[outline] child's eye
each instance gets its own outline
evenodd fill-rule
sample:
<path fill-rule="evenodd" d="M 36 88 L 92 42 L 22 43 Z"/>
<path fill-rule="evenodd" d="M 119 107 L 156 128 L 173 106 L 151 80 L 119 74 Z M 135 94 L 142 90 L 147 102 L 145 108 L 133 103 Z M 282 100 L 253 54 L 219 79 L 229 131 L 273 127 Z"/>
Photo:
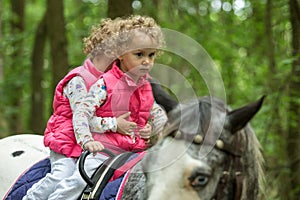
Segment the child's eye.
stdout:
<path fill-rule="evenodd" d="M 152 53 L 150 53 L 149 56 L 150 58 L 154 57 L 156 53 L 154 52 Z"/>
<path fill-rule="evenodd" d="M 135 54 L 137 57 L 142 57 L 143 55 L 143 53 L 141 52 L 139 52 Z"/>

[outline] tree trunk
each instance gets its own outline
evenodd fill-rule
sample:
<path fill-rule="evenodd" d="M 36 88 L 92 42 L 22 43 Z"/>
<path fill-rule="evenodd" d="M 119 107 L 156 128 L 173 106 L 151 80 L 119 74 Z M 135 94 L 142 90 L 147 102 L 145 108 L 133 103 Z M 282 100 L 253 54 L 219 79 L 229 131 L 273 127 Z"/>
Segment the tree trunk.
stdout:
<path fill-rule="evenodd" d="M 12 44 L 15 48 L 12 54 L 12 65 L 8 73 L 10 77 L 12 74 L 17 74 L 21 75 L 23 68 L 21 60 L 23 52 L 23 38 L 22 34 L 24 31 L 24 18 L 25 0 L 11 0 L 11 9 L 13 14 L 13 18 L 11 21 L 11 32 L 16 38 Z M 12 109 L 10 114 L 9 121 L 9 131 L 14 134 L 22 132 L 22 115 L 20 111 L 21 106 L 23 82 L 21 81 L 17 81 L 15 77 L 5 81 L 7 86 L 9 83 L 8 87 L 10 91 L 11 95 L 8 104 L 10 104 Z"/>
<path fill-rule="evenodd" d="M 290 165 L 290 173 L 291 185 L 293 186 L 292 195 L 292 200 L 299 199 L 300 193 L 300 144 L 300 125 L 299 121 L 300 111 L 300 104 L 299 100 L 300 94 L 300 0 L 289 0 L 290 14 L 290 19 L 292 31 L 292 55 L 294 59 L 292 63 L 292 71 L 290 81 L 290 98 L 289 107 L 288 140 L 288 144 L 287 149 L 288 157 Z"/>
<path fill-rule="evenodd" d="M 4 80 L 3 79 L 3 55 L 1 50 L 0 55 L 0 81 Z M 2 0 L 0 0 L 0 42 L 2 39 Z"/>
<path fill-rule="evenodd" d="M 133 0 L 108 0 L 108 8 L 107 15 L 108 17 L 113 19 L 117 17 L 128 16 L 132 14 L 133 12 L 132 4 Z"/>
<path fill-rule="evenodd" d="M 44 60 L 44 54 L 47 34 L 46 29 L 46 20 L 47 14 L 45 13 L 37 28 L 35 35 L 33 50 L 31 58 L 32 63 L 31 74 L 31 96 L 32 102 L 31 100 L 30 125 L 30 130 L 36 133 L 43 133 L 45 127 L 44 114 L 44 91 L 42 87 L 43 74 Z"/>
<path fill-rule="evenodd" d="M 67 49 L 67 42 L 65 26 L 64 11 L 64 7 L 63 2 L 65 1 L 59 0 L 47 0 L 47 33 L 49 37 L 50 41 L 50 49 L 52 64 L 52 82 L 51 86 L 53 93 L 58 82 L 65 76 L 69 69 Z"/>
<path fill-rule="evenodd" d="M 0 134 L 0 138 L 5 137 L 8 135 L 7 119 L 5 117 L 3 112 L 0 112 L 0 130 L 2 130 Z M 4 72 L 3 59 L 3 53 L 4 52 L 0 51 L 0 82 L 2 82 L 4 77 L 3 72 Z M 0 41 L 2 41 L 2 0 L 0 0 Z M 3 111 L 4 107 L 2 104 L 0 107 L 1 111 L 2 109 Z"/>
<path fill-rule="evenodd" d="M 285 158 L 287 157 L 286 146 L 286 142 L 287 134 L 281 134 L 285 132 L 284 131 L 281 121 L 283 117 L 281 112 L 279 110 L 279 106 L 278 106 L 280 99 L 278 92 L 281 88 L 278 88 L 278 73 L 276 65 L 275 54 L 275 48 L 273 32 L 272 27 L 273 27 L 272 23 L 273 13 L 273 0 L 267 0 L 265 15 L 265 26 L 266 50 L 265 50 L 268 62 L 268 85 L 267 89 L 270 97 L 274 101 L 270 101 L 273 112 L 271 112 L 271 117 L 273 123 L 270 124 L 269 131 L 277 135 L 276 137 L 283 138 L 277 142 L 276 147 L 280 153 L 278 156 Z M 288 176 L 282 175 L 276 170 L 274 170 L 275 176 L 279 178 L 279 182 L 285 182 L 288 184 L 279 185 L 278 190 L 278 194 L 284 199 L 288 199 L 292 186 L 289 184 L 290 180 Z M 270 169 L 278 168 L 275 166 L 282 165 L 279 161 L 275 162 L 276 163 L 270 162 Z M 273 179 L 269 182 L 272 183 Z"/>
<path fill-rule="evenodd" d="M 266 16 L 265 20 L 266 32 L 267 46 L 268 52 L 267 50 L 268 55 L 269 69 L 270 73 L 274 75 L 276 72 L 276 67 L 275 54 L 275 50 L 273 34 L 272 29 L 272 9 L 273 5 L 272 4 L 272 0 L 267 0 L 266 11 Z"/>

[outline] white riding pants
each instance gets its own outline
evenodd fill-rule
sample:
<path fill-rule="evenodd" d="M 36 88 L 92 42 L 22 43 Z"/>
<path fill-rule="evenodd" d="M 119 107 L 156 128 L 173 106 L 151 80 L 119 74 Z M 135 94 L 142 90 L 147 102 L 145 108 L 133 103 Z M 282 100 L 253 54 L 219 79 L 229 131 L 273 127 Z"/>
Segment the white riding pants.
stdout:
<path fill-rule="evenodd" d="M 76 167 L 76 160 L 72 158 L 68 158 L 61 154 L 57 153 L 53 151 L 50 151 L 51 172 L 49 173 L 43 178 L 32 186 L 27 192 L 26 196 L 24 196 L 22 200 L 47 200 L 50 194 L 52 194 L 55 189 L 56 185 L 64 179 L 72 175 Z"/>
<path fill-rule="evenodd" d="M 48 200 L 77 200 L 78 198 L 81 194 L 87 184 L 83 179 L 80 174 L 79 169 L 79 162 L 77 162 L 76 167 L 76 169 L 74 170 L 72 175 L 66 178 L 59 183 L 56 187 L 54 192 L 49 196 Z M 91 154 L 86 157 L 84 168 L 85 167 L 86 172 L 89 177 L 93 176 L 92 175 L 95 171 L 108 157 L 101 154 L 96 154 L 98 155 L 94 156 Z"/>

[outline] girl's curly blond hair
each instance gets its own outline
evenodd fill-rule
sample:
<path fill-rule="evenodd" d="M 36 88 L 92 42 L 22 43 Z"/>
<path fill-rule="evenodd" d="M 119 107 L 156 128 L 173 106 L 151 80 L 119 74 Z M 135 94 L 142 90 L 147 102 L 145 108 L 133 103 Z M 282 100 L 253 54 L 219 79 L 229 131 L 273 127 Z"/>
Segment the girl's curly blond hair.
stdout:
<path fill-rule="evenodd" d="M 84 53 L 89 55 L 89 57 L 93 58 L 98 55 L 103 54 L 108 57 L 115 57 L 118 55 L 120 55 L 126 51 L 130 42 L 134 39 L 134 34 L 132 34 L 134 30 L 137 30 L 144 33 L 150 37 L 154 40 L 156 48 L 161 48 L 164 44 L 164 40 L 163 35 L 161 29 L 157 24 L 153 18 L 145 16 L 133 15 L 127 18 L 117 18 L 113 20 L 109 18 L 102 20 L 100 24 L 92 27 L 90 36 L 83 39 L 84 46 L 83 51 Z"/>

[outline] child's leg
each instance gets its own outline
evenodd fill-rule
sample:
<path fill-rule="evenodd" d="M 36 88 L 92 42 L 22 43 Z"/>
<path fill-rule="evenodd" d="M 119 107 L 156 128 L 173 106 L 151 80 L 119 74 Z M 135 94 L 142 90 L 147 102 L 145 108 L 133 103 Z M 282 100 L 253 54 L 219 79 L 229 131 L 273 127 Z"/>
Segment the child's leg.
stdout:
<path fill-rule="evenodd" d="M 45 177 L 33 185 L 27 192 L 26 196 L 23 197 L 23 200 L 39 200 L 48 199 L 48 197 L 54 190 L 56 185 L 63 179 L 72 175 L 74 171 L 76 166 L 75 161 L 73 158 L 68 158 L 63 155 L 56 153 L 51 151 L 50 154 L 51 170 L 52 171 L 45 176 Z"/>
<path fill-rule="evenodd" d="M 78 166 L 77 162 L 76 168 L 73 175 L 63 180 L 59 183 L 55 189 L 54 193 L 53 193 L 49 196 L 48 200 L 77 200 L 80 195 L 84 189 L 86 185 L 86 183 L 82 178 L 79 172 Z M 85 170 L 88 176 L 92 177 L 91 176 L 94 172 L 107 158 L 106 156 L 99 154 L 98 153 L 95 157 L 91 154 L 86 158 L 85 165 Z"/>

